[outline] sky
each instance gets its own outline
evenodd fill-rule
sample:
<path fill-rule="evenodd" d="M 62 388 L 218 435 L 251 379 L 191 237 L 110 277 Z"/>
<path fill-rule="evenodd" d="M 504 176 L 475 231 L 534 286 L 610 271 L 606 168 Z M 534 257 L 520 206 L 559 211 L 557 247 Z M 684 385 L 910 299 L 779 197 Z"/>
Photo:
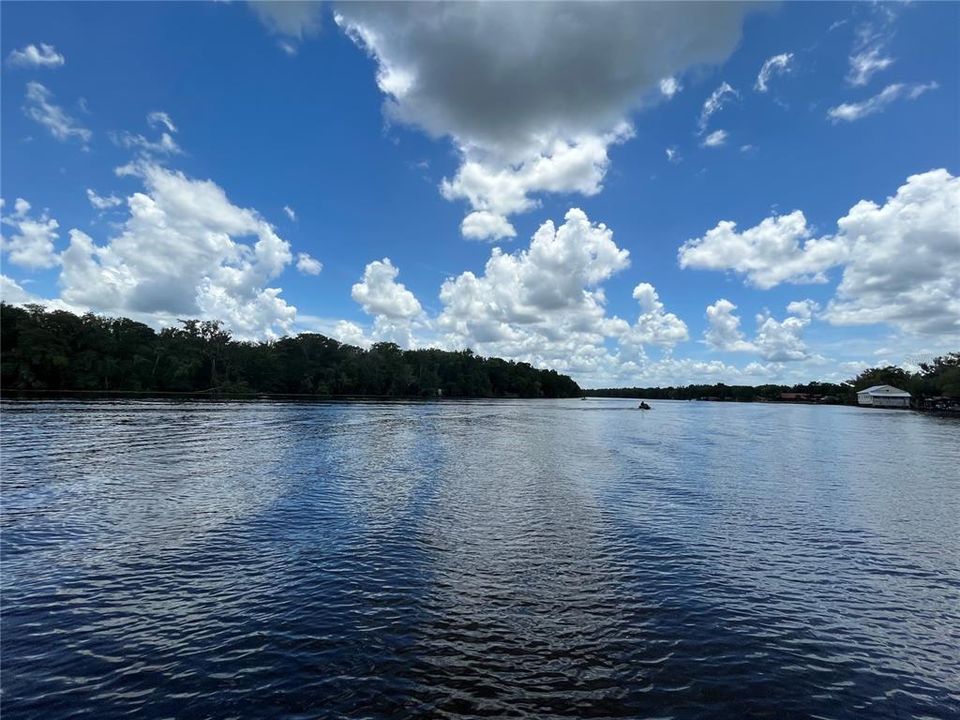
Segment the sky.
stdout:
<path fill-rule="evenodd" d="M 672 3 L 56 3 L 7 2 L 0 4 L 2 257 L 2 300 L 134 318 L 159 329 L 192 317 L 222 320 L 237 339 L 259 340 L 318 331 L 348 343 L 465 349 L 557 369 L 586 387 L 847 380 L 869 366 L 916 364 L 960 346 L 960 3 Z"/>

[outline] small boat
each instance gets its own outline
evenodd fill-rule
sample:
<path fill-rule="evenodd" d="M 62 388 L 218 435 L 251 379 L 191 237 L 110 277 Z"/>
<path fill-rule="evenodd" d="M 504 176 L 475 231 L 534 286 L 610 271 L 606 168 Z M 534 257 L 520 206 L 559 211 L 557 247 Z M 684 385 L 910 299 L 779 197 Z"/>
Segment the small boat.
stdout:
<path fill-rule="evenodd" d="M 650 410 L 652 409 L 650 405 L 643 401 L 641 401 L 641 402 L 637 409 L 642 410 Z"/>

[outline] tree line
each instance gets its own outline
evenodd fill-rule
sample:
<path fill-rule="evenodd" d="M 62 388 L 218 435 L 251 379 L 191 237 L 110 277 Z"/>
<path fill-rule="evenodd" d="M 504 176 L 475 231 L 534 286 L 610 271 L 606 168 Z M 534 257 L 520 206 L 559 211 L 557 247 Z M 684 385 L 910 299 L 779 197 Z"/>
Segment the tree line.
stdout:
<path fill-rule="evenodd" d="M 705 399 L 744 402 L 781 400 L 784 394 L 802 395 L 821 402 L 841 404 L 857 404 L 857 391 L 876 385 L 889 385 L 908 391 L 916 399 L 939 397 L 960 397 L 960 351 L 936 358 L 928 363 L 920 363 L 918 372 L 911 372 L 895 366 L 878 367 L 865 370 L 847 382 L 837 384 L 817 382 L 792 385 L 767 384 L 758 386 L 715 384 L 697 384 L 678 387 L 654 387 L 608 388 L 586 390 L 585 395 L 607 397 L 685 400 Z"/>
<path fill-rule="evenodd" d="M 89 313 L 81 316 L 61 310 L 49 311 L 40 305 L 15 306 L 0 303 L 0 387 L 5 390 L 117 392 L 121 391 L 232 394 L 290 394 L 323 396 L 486 397 L 560 398 L 581 396 L 581 389 L 570 377 L 522 363 L 478 356 L 470 350 L 452 352 L 435 349 L 403 350 L 394 343 L 379 342 L 367 349 L 345 344 L 320 334 L 306 333 L 269 342 L 237 342 L 219 321 L 181 320 L 180 325 L 157 331 L 132 319 L 104 317 Z"/>

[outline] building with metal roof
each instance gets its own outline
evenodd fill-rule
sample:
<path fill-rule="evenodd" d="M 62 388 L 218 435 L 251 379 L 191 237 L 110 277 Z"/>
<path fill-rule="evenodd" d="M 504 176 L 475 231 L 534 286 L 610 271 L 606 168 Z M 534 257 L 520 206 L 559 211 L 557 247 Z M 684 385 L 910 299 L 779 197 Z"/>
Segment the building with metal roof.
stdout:
<path fill-rule="evenodd" d="M 911 397 L 910 393 L 889 385 L 876 385 L 857 392 L 858 404 L 864 406 L 898 408 L 910 408 Z"/>

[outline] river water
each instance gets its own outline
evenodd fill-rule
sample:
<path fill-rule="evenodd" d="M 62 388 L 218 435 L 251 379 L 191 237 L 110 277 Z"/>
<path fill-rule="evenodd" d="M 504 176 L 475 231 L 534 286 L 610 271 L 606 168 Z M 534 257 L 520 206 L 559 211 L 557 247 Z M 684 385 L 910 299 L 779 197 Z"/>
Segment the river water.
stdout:
<path fill-rule="evenodd" d="M 835 407 L 654 401 L 649 413 L 622 399 L 348 404 L 6 401 L 2 406 L 2 630 L 0 712 L 6 718 L 124 717 L 457 718 L 477 717 L 891 718 L 960 716 L 960 422 L 908 412 Z"/>

